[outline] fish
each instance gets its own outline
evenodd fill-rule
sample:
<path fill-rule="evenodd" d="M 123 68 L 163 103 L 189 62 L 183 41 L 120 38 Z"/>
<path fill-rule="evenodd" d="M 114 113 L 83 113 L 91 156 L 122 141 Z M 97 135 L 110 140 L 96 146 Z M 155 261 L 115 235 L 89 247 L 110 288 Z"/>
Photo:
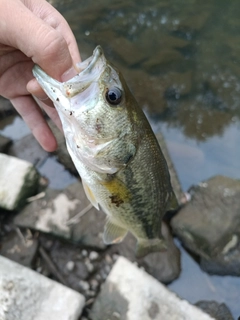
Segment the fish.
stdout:
<path fill-rule="evenodd" d="M 128 232 L 132 233 L 137 240 L 135 253 L 137 258 L 143 257 L 151 252 L 165 251 L 167 246 L 161 232 L 162 219 L 166 211 L 178 205 L 171 183 L 167 164 L 158 142 L 146 117 L 127 85 L 120 71 L 106 59 L 102 47 L 98 45 L 93 52 L 93 55 L 84 61 L 77 64 L 78 74 L 68 81 L 60 82 L 49 76 L 36 64 L 33 69 L 33 74 L 44 91 L 53 102 L 61 120 L 68 151 L 80 175 L 86 195 L 89 200 L 96 209 L 102 209 L 106 214 L 106 223 L 104 229 L 103 238 L 105 245 L 122 242 Z"/>

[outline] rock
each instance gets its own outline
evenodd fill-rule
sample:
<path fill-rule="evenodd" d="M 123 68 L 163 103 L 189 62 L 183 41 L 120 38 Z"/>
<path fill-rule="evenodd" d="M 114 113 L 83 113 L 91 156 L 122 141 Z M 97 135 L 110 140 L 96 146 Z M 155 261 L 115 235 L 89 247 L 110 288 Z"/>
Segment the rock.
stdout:
<path fill-rule="evenodd" d="M 34 166 L 38 167 L 45 161 L 48 156 L 48 153 L 40 146 L 35 137 L 31 134 L 25 136 L 19 140 L 13 142 L 12 146 L 9 149 L 8 154 L 10 155 L 29 162 L 33 164 Z"/>
<path fill-rule="evenodd" d="M 12 142 L 11 139 L 7 138 L 8 137 L 2 136 L 0 133 L 0 153 L 3 153 L 7 151 Z"/>
<path fill-rule="evenodd" d="M 37 193 L 39 179 L 39 175 L 35 168 L 30 163 L 4 154 L 0 154 L 0 207 L 7 210 L 16 210 L 22 207 L 26 202 L 27 198 L 32 196 Z"/>
<path fill-rule="evenodd" d="M 231 239 L 226 245 L 222 253 L 221 253 L 216 256 L 211 257 L 211 259 L 206 258 L 202 257 L 200 261 L 200 265 L 202 269 L 210 274 L 225 275 L 239 276 L 240 274 L 240 247 L 239 238 L 238 236 L 234 234 Z"/>
<path fill-rule="evenodd" d="M 145 52 L 140 50 L 139 48 L 125 37 L 117 37 L 111 41 L 111 47 L 115 54 L 121 58 L 128 66 L 136 64 L 143 60 L 146 56 Z"/>
<path fill-rule="evenodd" d="M 171 223 L 174 233 L 178 236 L 186 247 L 195 254 L 199 255 L 201 265 L 205 270 L 215 274 L 219 274 L 240 275 L 240 252 L 239 235 L 240 227 L 239 220 L 240 204 L 239 200 L 240 194 L 240 181 L 222 176 L 216 176 L 201 183 L 197 186 L 191 188 L 192 200 L 184 207 L 180 211 L 172 220 Z"/>
<path fill-rule="evenodd" d="M 120 257 L 115 264 L 104 285 L 99 295 L 96 299 L 93 306 L 91 316 L 91 320 L 100 320 L 105 319 L 114 320 L 121 319 L 136 320 L 140 319 L 149 320 L 153 319 L 158 320 L 162 319 L 181 320 L 188 320 L 196 319 L 207 320 L 214 319 L 186 301 L 179 298 L 172 292 L 170 291 L 163 285 L 142 270 L 141 270 L 124 258 Z"/>
<path fill-rule="evenodd" d="M 0 319 L 13 320 L 17 319 L 20 320 L 43 320 L 47 319 L 50 320 L 57 319 L 62 320 L 77 320 L 81 314 L 84 304 L 84 297 L 80 294 L 35 272 L 5 258 L 0 256 Z"/>
<path fill-rule="evenodd" d="M 105 214 L 90 206 L 89 202 L 86 197 L 81 183 L 77 182 L 69 186 L 63 190 L 59 190 L 47 189 L 44 197 L 35 201 L 34 201 L 24 208 L 21 213 L 16 216 L 14 222 L 20 226 L 30 228 L 54 235 L 71 241 L 72 242 L 91 247 L 102 249 L 106 247 L 103 242 L 101 234 L 102 234 L 105 222 Z M 74 217 L 81 212 L 79 219 L 75 220 Z M 84 215 L 84 209 L 86 212 Z"/>
<path fill-rule="evenodd" d="M 214 301 L 200 301 L 195 304 L 195 305 L 204 311 L 209 314 L 217 320 L 234 320 L 231 314 L 231 313 L 225 304 L 223 303 L 220 304 Z"/>
<path fill-rule="evenodd" d="M 176 65 L 184 63 L 184 59 L 183 55 L 176 50 L 172 49 L 166 49 L 162 50 L 156 54 L 155 53 L 150 57 L 143 64 L 143 68 L 149 72 L 156 74 L 156 73 L 160 73 L 164 69 L 168 68 L 173 65 Z"/>
<path fill-rule="evenodd" d="M 6 236 L 1 239 L 0 254 L 5 257 L 9 259 L 19 263 L 27 267 L 31 268 L 33 261 L 36 256 L 37 251 L 38 247 L 38 243 L 37 239 L 24 237 L 20 239 L 20 236 L 14 231 L 10 232 L 6 235 Z"/>
<path fill-rule="evenodd" d="M 175 246 L 174 242 L 168 227 L 163 221 L 162 226 L 162 233 L 167 245 L 168 249 L 163 252 L 157 252 L 149 254 L 143 258 L 136 260 L 135 254 L 136 240 L 133 235 L 129 234 L 127 236 L 122 243 L 112 246 L 110 251 L 112 255 L 117 253 L 117 254 L 125 257 L 133 262 L 137 261 L 139 266 L 143 267 L 147 272 L 160 281 L 164 283 L 168 283 L 171 282 L 179 276 L 180 272 L 180 253 L 179 249 Z"/>
<path fill-rule="evenodd" d="M 150 75 L 142 70 L 126 70 L 122 68 L 121 71 L 135 97 L 141 108 L 147 109 L 148 112 L 152 114 L 160 114 L 167 109 L 167 101 L 165 98 L 165 93 L 168 87 L 162 78 L 158 76 Z"/>

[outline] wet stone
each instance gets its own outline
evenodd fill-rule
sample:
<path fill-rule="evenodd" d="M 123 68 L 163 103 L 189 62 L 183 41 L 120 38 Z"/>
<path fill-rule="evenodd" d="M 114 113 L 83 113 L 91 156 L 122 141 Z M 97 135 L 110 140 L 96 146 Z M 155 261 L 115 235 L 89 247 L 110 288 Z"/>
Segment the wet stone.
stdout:
<path fill-rule="evenodd" d="M 213 274 L 240 275 L 240 247 L 239 238 L 240 224 L 239 220 L 240 204 L 239 200 L 240 194 L 240 181 L 222 176 L 216 176 L 197 185 L 199 186 L 192 187 L 189 191 L 192 196 L 191 201 L 185 205 L 172 220 L 171 223 L 174 233 L 179 237 L 185 247 L 200 257 L 200 264 L 204 270 Z"/>
<path fill-rule="evenodd" d="M 47 189 L 44 196 L 40 199 L 34 201 L 25 207 L 15 218 L 14 222 L 19 226 L 30 228 L 60 237 L 75 243 L 91 247 L 102 249 L 106 247 L 103 242 L 101 232 L 102 234 L 105 222 L 105 214 L 90 206 L 87 198 L 86 197 L 81 183 L 77 182 L 69 186 L 63 190 L 59 190 Z M 79 218 L 75 219 L 77 214 Z"/>
<path fill-rule="evenodd" d="M 125 257 L 133 262 L 137 261 L 138 265 L 146 270 L 150 274 L 155 278 L 164 283 L 170 283 L 179 276 L 181 268 L 180 257 L 180 253 L 179 249 L 175 245 L 168 227 L 163 221 L 162 226 L 162 233 L 167 245 L 168 249 L 163 252 L 157 252 L 149 254 L 143 258 L 136 260 L 135 254 L 136 240 L 133 236 L 129 233 L 122 243 L 112 246 L 110 250 L 111 254 L 117 254 Z"/>
<path fill-rule="evenodd" d="M 166 49 L 162 50 L 157 54 L 152 55 L 148 60 L 143 63 L 143 68 L 145 68 L 148 72 L 157 73 L 162 71 L 164 66 L 164 68 L 172 66 L 176 64 L 176 65 L 184 62 L 184 58 L 181 53 L 180 54 L 177 50 L 171 49 Z"/>
<path fill-rule="evenodd" d="M 143 60 L 146 56 L 144 52 L 137 48 L 136 44 L 134 44 L 126 38 L 124 37 L 118 37 L 111 41 L 111 47 L 120 58 L 125 62 L 126 62 L 128 66 L 136 64 Z"/>
<path fill-rule="evenodd" d="M 55 319 L 62 320 L 77 320 L 81 315 L 85 300 L 81 294 L 72 290 L 29 269 L 0 256 L 0 319 L 37 320 L 51 320 Z"/>
<path fill-rule="evenodd" d="M 113 268 L 94 303 L 90 317 L 93 320 L 110 319 L 108 320 L 125 319 L 132 320 L 139 319 L 150 320 L 154 319 L 189 320 L 196 319 L 207 320 L 214 319 L 196 307 L 186 301 L 179 298 L 162 284 L 142 270 L 138 268 L 126 259 L 120 256 Z"/>
<path fill-rule="evenodd" d="M 33 196 L 37 192 L 39 180 L 39 175 L 35 168 L 30 163 L 4 154 L 0 154 L 0 207 L 7 210 L 16 210 L 22 207 L 26 202 L 27 198 Z"/>
<path fill-rule="evenodd" d="M 221 304 L 214 301 L 200 301 L 195 304 L 195 305 L 213 317 L 214 319 L 219 320 L 234 320 L 229 309 L 228 308 L 224 303 L 221 303 Z"/>

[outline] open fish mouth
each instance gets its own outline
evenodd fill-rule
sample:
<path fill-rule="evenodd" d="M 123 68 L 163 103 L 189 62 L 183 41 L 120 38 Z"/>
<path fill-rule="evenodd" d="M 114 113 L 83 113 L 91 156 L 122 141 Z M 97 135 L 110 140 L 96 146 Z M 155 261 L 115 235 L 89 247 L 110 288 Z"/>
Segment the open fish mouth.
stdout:
<path fill-rule="evenodd" d="M 57 101 L 63 96 L 66 98 L 71 98 L 86 90 L 92 82 L 96 82 L 101 75 L 107 63 L 101 46 L 97 46 L 93 52 L 93 55 L 84 61 L 77 64 L 77 66 L 79 73 L 71 79 L 65 82 L 60 82 L 52 78 L 48 75 L 36 64 L 33 69 L 33 74 L 45 92 L 49 97 L 53 101 Z"/>

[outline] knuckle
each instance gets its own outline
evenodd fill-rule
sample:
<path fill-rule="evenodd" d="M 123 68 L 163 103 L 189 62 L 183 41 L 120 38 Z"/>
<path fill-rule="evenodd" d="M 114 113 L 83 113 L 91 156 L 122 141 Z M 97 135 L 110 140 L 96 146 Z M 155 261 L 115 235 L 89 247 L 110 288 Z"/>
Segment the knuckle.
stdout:
<path fill-rule="evenodd" d="M 44 40 L 44 44 L 42 48 L 42 56 L 46 58 L 53 57 L 59 55 L 63 50 L 66 46 L 65 40 L 63 38 L 57 31 L 53 30 L 49 32 L 48 32 Z"/>

